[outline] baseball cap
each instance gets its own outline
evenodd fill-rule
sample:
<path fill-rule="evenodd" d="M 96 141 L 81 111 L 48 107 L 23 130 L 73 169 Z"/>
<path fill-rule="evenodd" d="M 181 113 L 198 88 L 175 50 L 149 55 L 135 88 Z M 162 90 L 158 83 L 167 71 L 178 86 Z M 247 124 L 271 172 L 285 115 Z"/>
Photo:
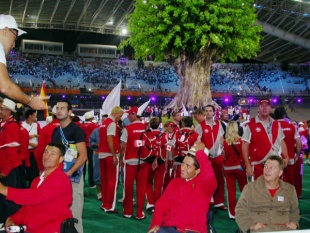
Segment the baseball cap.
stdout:
<path fill-rule="evenodd" d="M 125 112 L 130 114 L 133 113 L 138 114 L 138 107 L 134 106 L 132 107 L 128 110 Z"/>
<path fill-rule="evenodd" d="M 271 103 L 269 99 L 265 98 L 264 98 L 259 101 L 259 105 L 260 105 L 265 103 L 270 105 Z"/>
<path fill-rule="evenodd" d="M 25 34 L 28 33 L 22 30 L 17 27 L 17 24 L 13 16 L 9 15 L 0 14 L 0 29 L 5 29 L 3 28 L 7 27 L 11 29 L 14 29 L 18 31 L 18 36 L 23 35 L 21 34 Z"/>

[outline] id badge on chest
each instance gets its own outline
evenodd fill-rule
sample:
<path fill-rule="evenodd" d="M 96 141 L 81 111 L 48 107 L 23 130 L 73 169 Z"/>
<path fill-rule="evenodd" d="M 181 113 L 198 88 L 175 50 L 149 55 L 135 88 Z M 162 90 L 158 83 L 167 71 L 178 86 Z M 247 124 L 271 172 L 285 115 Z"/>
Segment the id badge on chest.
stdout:
<path fill-rule="evenodd" d="M 64 158 L 64 160 L 68 162 L 72 162 L 75 158 L 76 159 L 78 154 L 77 149 L 75 144 L 70 144 L 68 149 L 66 151 Z"/>

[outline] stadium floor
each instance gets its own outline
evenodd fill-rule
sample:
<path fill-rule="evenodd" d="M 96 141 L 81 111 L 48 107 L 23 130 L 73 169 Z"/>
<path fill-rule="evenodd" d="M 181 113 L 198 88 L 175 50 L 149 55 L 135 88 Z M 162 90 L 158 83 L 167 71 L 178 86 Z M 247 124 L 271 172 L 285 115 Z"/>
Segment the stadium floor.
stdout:
<path fill-rule="evenodd" d="M 146 220 L 127 219 L 122 217 L 122 204 L 118 202 L 116 205 L 116 209 L 118 210 L 118 214 L 110 214 L 103 212 L 100 208 L 101 202 L 96 199 L 96 189 L 90 189 L 86 181 L 84 194 L 85 198 L 83 215 L 84 233 L 146 233 L 148 229 L 152 216 L 148 213 Z M 310 229 L 310 165 L 305 164 L 304 169 L 304 173 L 302 197 L 300 200 L 300 210 L 301 214 L 300 229 Z M 214 213 L 214 218 L 213 225 L 218 233 L 233 233 L 237 230 L 237 225 L 234 220 L 229 219 L 227 211 L 217 210 Z M 118 190 L 117 197 L 118 200 L 122 198 L 122 187 L 120 186 Z"/>

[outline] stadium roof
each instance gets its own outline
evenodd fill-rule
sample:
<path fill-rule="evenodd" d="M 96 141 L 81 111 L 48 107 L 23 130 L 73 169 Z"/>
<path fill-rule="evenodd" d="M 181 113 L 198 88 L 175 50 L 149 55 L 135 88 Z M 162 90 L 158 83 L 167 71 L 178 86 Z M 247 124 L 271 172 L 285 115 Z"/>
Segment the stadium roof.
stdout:
<path fill-rule="evenodd" d="M 105 34 L 121 34 L 126 27 L 127 22 L 126 15 L 134 10 L 134 0 L 2 0 L 0 6 L 0 13 L 13 15 L 16 19 L 20 27 L 24 28 L 59 29 L 81 31 L 95 32 Z M 254 6 L 256 7 L 258 16 L 258 24 L 263 25 L 263 39 L 261 43 L 261 51 L 255 59 L 262 62 L 302 63 L 310 61 L 310 0 L 255 0 Z"/>

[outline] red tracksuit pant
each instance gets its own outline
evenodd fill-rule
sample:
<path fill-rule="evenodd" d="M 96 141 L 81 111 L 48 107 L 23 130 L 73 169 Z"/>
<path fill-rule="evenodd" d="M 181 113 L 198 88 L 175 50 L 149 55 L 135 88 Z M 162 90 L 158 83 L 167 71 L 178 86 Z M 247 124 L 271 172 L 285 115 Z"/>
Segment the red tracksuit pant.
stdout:
<path fill-rule="evenodd" d="M 224 170 L 225 179 L 226 183 L 227 190 L 228 210 L 230 219 L 235 217 L 235 209 L 237 201 L 236 196 L 236 182 L 238 182 L 238 183 L 240 191 L 241 193 L 244 187 L 247 183 L 247 176 L 245 171 L 243 170 L 236 169 L 232 170 Z"/>
<path fill-rule="evenodd" d="M 139 165 L 134 165 L 124 164 L 124 186 L 123 193 L 124 197 L 123 204 L 123 214 L 126 215 L 132 215 L 133 213 L 133 197 L 134 185 L 134 181 L 136 181 L 136 195 L 137 203 L 136 218 L 140 218 L 144 217 L 144 211 L 143 213 L 145 197 L 148 175 L 148 164 L 146 163 L 142 163 Z"/>
<path fill-rule="evenodd" d="M 115 210 L 116 198 L 118 181 L 119 169 L 119 165 L 113 165 L 113 159 L 112 155 L 102 159 L 99 159 L 100 170 L 100 174 L 102 189 L 102 207 L 106 210 Z"/>
<path fill-rule="evenodd" d="M 213 158 L 209 158 L 210 161 L 212 165 L 217 182 L 218 187 L 217 188 L 216 192 L 214 194 L 214 206 L 216 207 L 224 205 L 224 179 L 223 168 L 224 156 L 220 155 L 222 156 L 220 156 Z"/>
<path fill-rule="evenodd" d="M 165 170 L 165 164 L 161 164 L 157 166 L 157 167 L 153 172 L 152 167 L 152 165 L 151 164 L 147 164 L 149 165 L 148 177 L 147 188 L 147 193 L 146 191 L 147 196 L 147 200 L 149 204 L 154 205 L 161 195 L 162 193 L 164 180 Z"/>

